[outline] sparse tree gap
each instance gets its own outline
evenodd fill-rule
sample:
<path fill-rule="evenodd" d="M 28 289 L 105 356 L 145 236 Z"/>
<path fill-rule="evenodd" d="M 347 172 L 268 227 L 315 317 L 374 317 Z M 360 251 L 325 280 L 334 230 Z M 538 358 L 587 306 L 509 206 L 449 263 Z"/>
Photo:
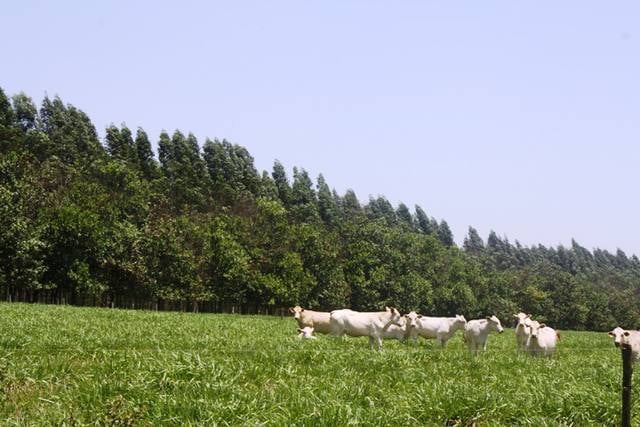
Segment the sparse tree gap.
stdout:
<path fill-rule="evenodd" d="M 523 246 L 491 231 L 485 242 L 473 226 L 459 248 L 446 221 L 429 216 L 420 205 L 412 210 L 402 202 L 396 208 L 383 196 L 374 196 L 364 205 L 351 189 L 340 196 L 322 175 L 313 178 L 303 167 L 293 167 L 291 176 L 277 159 L 271 171 L 256 171 L 252 155 L 243 147 L 223 139 L 208 139 L 201 145 L 193 134 L 167 130 L 157 136 L 158 158 L 152 153 L 150 136 L 141 128 L 110 124 L 102 142 L 86 113 L 56 97 L 45 97 L 39 110 L 24 92 L 8 97 L 0 88 L 0 298 L 7 301 L 111 307 L 134 309 L 283 315 L 285 306 L 296 305 L 325 310 L 348 307 L 360 310 L 377 310 L 386 305 L 433 315 L 463 314 L 471 318 L 493 313 L 505 319 L 522 310 L 561 329 L 608 330 L 617 323 L 631 329 L 640 327 L 640 260 L 619 250 L 614 254 L 602 249 L 588 250 L 573 240 L 570 247 Z M 428 206 L 430 214 L 438 207 Z"/>

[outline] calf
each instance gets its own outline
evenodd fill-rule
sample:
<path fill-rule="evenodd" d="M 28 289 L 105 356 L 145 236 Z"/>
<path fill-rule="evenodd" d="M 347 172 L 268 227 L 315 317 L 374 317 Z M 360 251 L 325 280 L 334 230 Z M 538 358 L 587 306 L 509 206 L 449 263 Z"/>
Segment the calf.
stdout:
<path fill-rule="evenodd" d="M 337 336 L 346 335 L 354 337 L 368 336 L 371 349 L 376 344 L 378 349 L 382 349 L 382 338 L 391 325 L 404 326 L 404 321 L 397 309 L 385 307 L 385 311 L 377 312 L 357 312 L 349 309 L 337 310 L 332 311 L 330 315 L 331 330 L 331 334 Z"/>
<path fill-rule="evenodd" d="M 323 333 L 327 334 L 331 332 L 330 325 L 330 313 L 310 310 L 306 310 L 299 306 L 289 308 L 289 311 L 294 314 L 294 318 L 296 319 L 299 328 L 312 327 L 316 333 Z"/>
<path fill-rule="evenodd" d="M 530 315 L 521 312 L 514 315 L 517 320 L 515 331 L 518 351 L 525 351 L 526 349 L 528 338 L 529 338 L 530 328 L 527 324 L 527 319 L 530 319 Z"/>
<path fill-rule="evenodd" d="M 623 344 L 627 344 L 631 346 L 632 357 L 634 361 L 640 360 L 640 331 L 632 330 L 624 330 L 620 327 L 616 327 L 616 328 L 609 332 L 609 336 L 613 337 L 615 346 L 619 347 Z"/>
<path fill-rule="evenodd" d="M 553 328 L 546 326 L 543 322 L 542 324 L 537 321 L 528 320 L 527 323 L 530 329 L 526 347 L 527 351 L 535 355 L 539 355 L 550 356 L 554 353 L 559 336 Z"/>
<path fill-rule="evenodd" d="M 314 329 L 313 327 L 307 326 L 303 328 L 297 328 L 298 336 L 299 339 L 317 339 L 317 337 L 313 335 Z"/>
<path fill-rule="evenodd" d="M 440 347 L 444 348 L 448 340 L 454 335 L 456 331 L 464 329 L 467 322 L 463 315 L 458 315 L 451 317 L 431 317 L 419 315 L 414 312 L 410 312 L 407 316 L 410 320 L 414 315 L 416 319 L 416 327 L 409 332 L 415 344 L 419 335 L 426 339 L 435 339 Z"/>
<path fill-rule="evenodd" d="M 489 333 L 493 331 L 500 333 L 504 331 L 500 321 L 496 316 L 489 316 L 485 319 L 479 319 L 471 320 L 465 325 L 463 337 L 471 353 L 475 355 L 481 350 L 486 350 L 486 345 Z"/>
<path fill-rule="evenodd" d="M 409 337 L 409 326 L 406 322 L 404 325 L 400 326 L 393 324 L 389 325 L 387 329 L 382 331 L 382 339 L 395 339 L 402 342 L 406 341 Z"/>

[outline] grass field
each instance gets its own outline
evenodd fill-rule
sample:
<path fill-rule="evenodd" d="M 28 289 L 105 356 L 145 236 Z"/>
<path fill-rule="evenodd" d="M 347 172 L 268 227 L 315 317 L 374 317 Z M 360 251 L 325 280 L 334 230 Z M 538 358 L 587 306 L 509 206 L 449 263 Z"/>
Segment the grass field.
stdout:
<path fill-rule="evenodd" d="M 465 351 L 459 331 L 443 352 L 423 340 L 418 347 L 387 340 L 383 352 L 369 351 L 367 339 L 337 339 L 321 336 L 317 341 L 296 340 L 294 318 L 151 312 L 0 303 L 0 420 L 9 425 L 72 424 L 129 425 L 189 424 L 216 425 L 473 425 L 611 425 L 619 422 L 621 367 L 620 354 L 605 333 L 563 331 L 558 353 L 552 360 L 516 354 L 513 330 L 490 336 L 488 352 L 475 359 Z M 640 425 L 640 407 L 635 407 L 634 425 Z"/>

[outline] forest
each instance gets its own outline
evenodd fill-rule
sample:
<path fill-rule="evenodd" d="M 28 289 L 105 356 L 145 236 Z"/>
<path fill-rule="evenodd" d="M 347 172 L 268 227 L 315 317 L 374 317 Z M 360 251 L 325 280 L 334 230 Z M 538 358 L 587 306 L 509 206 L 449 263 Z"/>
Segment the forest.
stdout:
<path fill-rule="evenodd" d="M 102 140 L 87 114 L 57 97 L 45 97 L 39 108 L 26 93 L 10 96 L 0 89 L 0 299 L 8 301 L 147 309 L 278 314 L 292 304 L 323 310 L 348 307 L 358 310 L 377 310 L 387 305 L 431 315 L 464 314 L 468 319 L 493 313 L 509 324 L 515 312 L 525 311 L 559 329 L 607 330 L 617 325 L 632 329 L 640 326 L 640 260 L 619 250 L 615 254 L 597 248 L 590 250 L 573 241 L 570 246 L 524 246 L 491 230 L 485 241 L 472 226 L 459 248 L 446 221 L 433 219 L 421 206 L 393 205 L 382 195 L 361 202 L 353 190 L 339 195 L 321 175 L 312 178 L 303 167 L 294 167 L 291 176 L 277 159 L 271 171 L 257 171 L 252 155 L 243 147 L 223 139 L 206 139 L 202 145 L 193 134 L 175 131 L 157 136 L 157 159 L 149 135 L 141 128 L 132 130 L 124 124 L 107 126 Z"/>

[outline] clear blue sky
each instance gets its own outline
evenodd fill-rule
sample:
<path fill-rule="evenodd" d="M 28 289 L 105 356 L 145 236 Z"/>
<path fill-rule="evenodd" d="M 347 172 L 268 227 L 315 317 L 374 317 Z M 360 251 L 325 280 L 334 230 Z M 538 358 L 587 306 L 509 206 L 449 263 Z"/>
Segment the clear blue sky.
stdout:
<path fill-rule="evenodd" d="M 566 1 L 513 2 L 501 1 L 317 1 L 160 2 L 156 1 L 64 2 L 14 1 L 2 5 L 3 46 L 0 85 L 9 95 L 22 90 L 39 102 L 46 91 L 88 112 L 100 132 L 111 122 L 144 127 L 155 140 L 161 129 L 191 131 L 199 137 L 223 137 L 248 148 L 260 169 L 270 170 L 276 157 L 288 168 L 303 166 L 315 177 L 320 171 L 340 193 L 352 187 L 363 203 L 372 195 L 384 194 L 393 203 L 420 204 L 430 215 L 447 220 L 460 243 L 469 225 L 475 226 L 485 240 L 490 229 L 524 244 L 569 244 L 572 236 L 585 246 L 640 254 L 640 201 L 640 2 Z"/>

